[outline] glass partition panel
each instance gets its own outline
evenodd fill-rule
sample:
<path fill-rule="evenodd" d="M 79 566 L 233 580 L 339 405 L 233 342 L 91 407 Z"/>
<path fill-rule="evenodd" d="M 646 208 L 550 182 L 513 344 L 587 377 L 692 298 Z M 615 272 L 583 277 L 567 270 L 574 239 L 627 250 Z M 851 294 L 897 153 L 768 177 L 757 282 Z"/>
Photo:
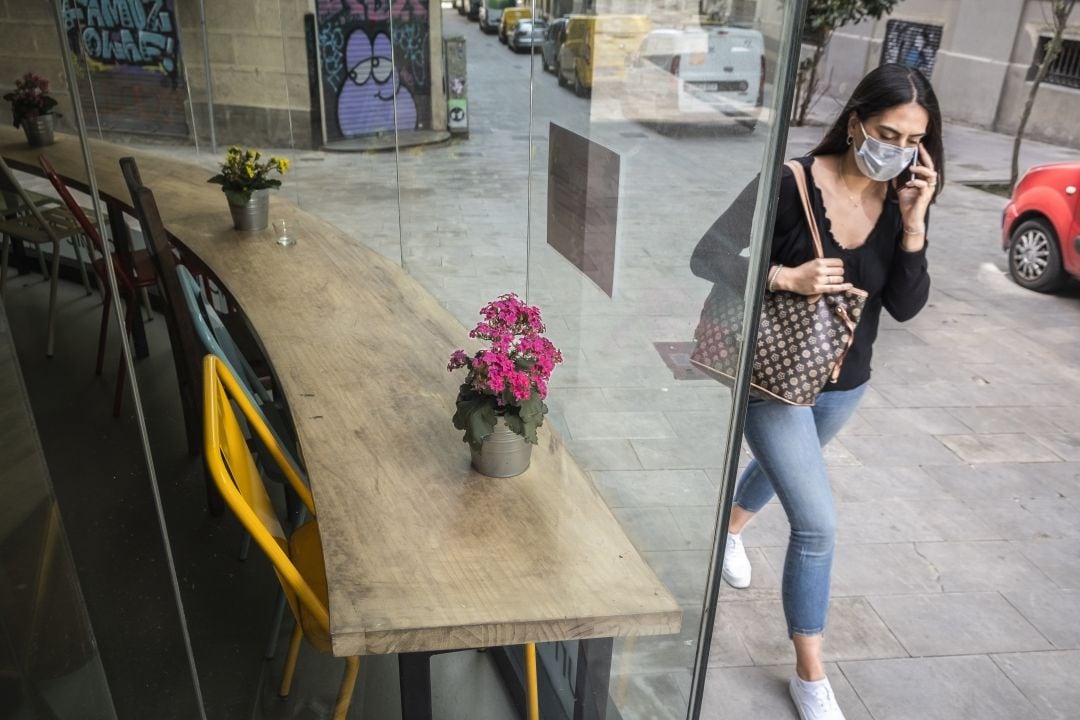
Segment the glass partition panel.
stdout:
<path fill-rule="evenodd" d="M 542 308 L 550 336 L 566 359 L 554 372 L 547 401 L 551 419 L 635 546 L 682 609 L 681 631 L 675 634 L 634 636 L 616 640 L 610 666 L 607 718 L 681 718 L 698 711 L 693 680 L 710 656 L 699 644 L 711 631 L 713 610 L 721 619 L 727 592 L 710 593 L 721 533 L 717 529 L 739 435 L 731 388 L 708 377 L 689 362 L 702 306 L 714 285 L 691 274 L 690 255 L 711 225 L 760 174 L 766 193 L 776 172 L 786 127 L 781 100 L 790 57 L 793 3 L 588 3 L 584 6 L 537 1 L 532 9 L 554 29 L 532 53 L 533 109 L 528 299 Z M 751 191 L 742 241 L 747 259 L 760 257 L 769 202 Z M 566 708 L 579 701 L 580 689 L 562 668 L 560 647 L 540 654 Z M 744 268 L 716 290 L 729 299 L 733 316 L 742 318 L 744 292 L 760 285 Z"/>

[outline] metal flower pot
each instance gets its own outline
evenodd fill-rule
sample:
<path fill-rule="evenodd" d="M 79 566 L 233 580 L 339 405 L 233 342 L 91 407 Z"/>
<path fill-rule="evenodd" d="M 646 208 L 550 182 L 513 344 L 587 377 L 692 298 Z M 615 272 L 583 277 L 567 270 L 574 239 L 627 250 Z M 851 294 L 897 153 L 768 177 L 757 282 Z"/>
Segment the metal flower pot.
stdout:
<path fill-rule="evenodd" d="M 230 202 L 229 206 L 235 229 L 239 231 L 257 231 L 267 229 L 269 222 L 269 189 L 254 190 L 248 202 L 242 205 L 235 205 Z"/>
<path fill-rule="evenodd" d="M 41 147 L 52 145 L 55 141 L 54 135 L 55 115 L 51 113 L 40 115 L 32 119 L 24 119 L 21 123 L 29 145 L 32 147 Z"/>
<path fill-rule="evenodd" d="M 507 426 L 503 418 L 498 417 L 493 433 L 484 439 L 479 450 L 472 449 L 472 466 L 479 472 L 490 477 L 507 478 L 522 474 L 530 465 L 532 445 L 521 436 L 511 431 Z"/>

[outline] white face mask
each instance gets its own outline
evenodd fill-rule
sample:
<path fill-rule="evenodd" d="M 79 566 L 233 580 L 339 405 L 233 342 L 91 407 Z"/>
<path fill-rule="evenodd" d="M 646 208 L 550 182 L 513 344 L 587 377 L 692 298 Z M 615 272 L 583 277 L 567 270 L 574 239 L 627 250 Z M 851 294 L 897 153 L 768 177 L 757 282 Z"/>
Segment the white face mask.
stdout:
<path fill-rule="evenodd" d="M 855 162 L 860 171 L 868 177 L 876 181 L 887 181 L 897 177 L 914 162 L 918 151 L 918 147 L 904 148 L 883 142 L 868 135 L 860 122 L 864 138 L 862 145 L 855 151 Z"/>

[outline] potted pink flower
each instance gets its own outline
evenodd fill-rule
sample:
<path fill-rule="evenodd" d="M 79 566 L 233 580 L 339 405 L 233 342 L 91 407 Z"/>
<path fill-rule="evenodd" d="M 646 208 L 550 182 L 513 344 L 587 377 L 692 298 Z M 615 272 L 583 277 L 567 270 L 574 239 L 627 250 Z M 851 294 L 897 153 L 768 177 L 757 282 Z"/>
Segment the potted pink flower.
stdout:
<path fill-rule="evenodd" d="M 4 95 L 3 99 L 10 102 L 14 126 L 23 128 L 30 146 L 35 147 L 51 145 L 54 141 L 54 128 L 55 118 L 59 115 L 53 111 L 58 103 L 49 93 L 49 81 L 40 75 L 29 72 L 15 81 L 15 90 Z"/>
<path fill-rule="evenodd" d="M 542 334 L 545 330 L 538 308 L 527 305 L 511 292 L 501 296 L 480 310 L 482 319 L 469 334 L 472 338 L 486 341 L 489 345 L 471 356 L 459 349 L 451 355 L 447 370 L 467 369 L 466 379 L 460 387 L 453 422 L 455 428 L 464 431 L 463 440 L 471 446 L 473 467 L 482 473 L 494 477 L 509 477 L 520 474 L 529 466 L 532 445 L 537 444 L 537 430 L 543 423 L 547 408 L 545 402 L 550 376 L 555 366 L 563 361 L 562 353 Z"/>

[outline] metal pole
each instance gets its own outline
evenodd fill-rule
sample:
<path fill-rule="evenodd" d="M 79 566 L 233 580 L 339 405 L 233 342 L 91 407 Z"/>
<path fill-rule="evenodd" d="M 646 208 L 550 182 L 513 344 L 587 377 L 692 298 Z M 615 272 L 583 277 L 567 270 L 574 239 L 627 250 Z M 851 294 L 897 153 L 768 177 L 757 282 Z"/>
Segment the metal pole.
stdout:
<path fill-rule="evenodd" d="M 724 546 L 734 489 L 746 407 L 749 396 L 749 382 L 771 243 L 771 232 L 775 222 L 778 187 L 790 120 L 793 84 L 799 59 L 800 36 L 808 0 L 795 0 L 788 4 L 781 33 L 771 120 L 775 125 L 764 154 L 765 163 L 760 178 L 751 234 L 750 263 L 744 295 L 743 327 L 748 328 L 739 355 L 737 378 L 733 391 L 720 496 L 720 502 L 712 552 L 712 564 L 708 575 L 687 715 L 688 720 L 699 720 L 717 607 L 716 598 L 720 588 Z"/>
<path fill-rule="evenodd" d="M 120 331 L 121 348 L 133 397 L 136 416 L 168 570 L 179 618 L 179 622 L 200 719 L 206 720 L 205 707 L 186 618 L 158 483 L 130 345 L 127 334 Z M 68 50 L 63 18 L 63 0 L 54 0 L 53 5 L 55 22 L 60 42 L 61 53 L 67 78 L 94 211 L 99 227 L 107 227 L 93 164 L 93 159 L 86 135 L 84 117 L 70 52 Z M 111 292 L 118 301 L 114 303 L 113 312 L 119 329 L 125 325 L 113 264 L 105 261 L 104 265 Z M 132 297 L 130 302 L 137 302 L 137 298 Z"/>
<path fill-rule="evenodd" d="M 213 85 L 207 27 L 206 20 L 205 0 L 199 0 L 200 20 L 204 60 L 204 68 L 206 79 L 206 85 L 209 125 L 212 153 L 217 154 L 216 124 L 214 117 Z"/>

